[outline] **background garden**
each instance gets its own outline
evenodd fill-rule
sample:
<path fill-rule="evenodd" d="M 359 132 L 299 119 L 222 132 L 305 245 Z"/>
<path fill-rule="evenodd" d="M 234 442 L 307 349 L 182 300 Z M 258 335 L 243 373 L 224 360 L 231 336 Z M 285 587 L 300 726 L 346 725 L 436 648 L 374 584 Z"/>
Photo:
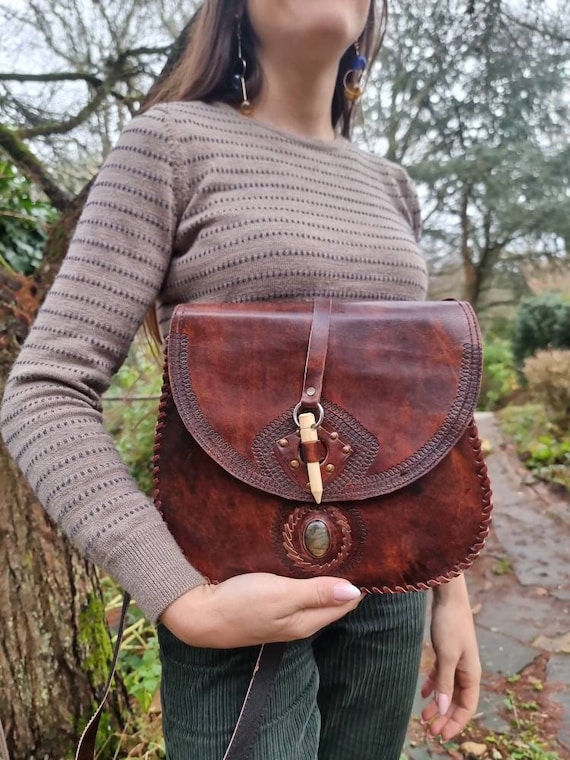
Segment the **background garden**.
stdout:
<path fill-rule="evenodd" d="M 424 211 L 424 247 L 431 273 L 430 298 L 459 297 L 472 302 L 484 331 L 485 359 L 480 409 L 495 411 L 532 477 L 570 491 L 570 87 L 570 6 L 562 0 L 424 0 L 391 0 L 389 29 L 381 58 L 368 83 L 357 138 L 362 145 L 404 165 L 417 183 Z M 0 0 L 0 391 L 36 311 L 59 266 L 91 180 L 120 130 L 132 117 L 167 60 L 192 8 L 172 0 Z M 10 740 L 15 758 L 71 758 L 74 737 L 100 695 L 110 648 L 105 621 L 113 628 L 120 605 L 120 590 L 80 560 L 48 522 L 4 452 L 0 451 L 0 608 L 4 611 L 0 647 L 0 718 L 11 729 Z M 160 673 L 154 632 L 133 606 L 120 664 L 123 687 L 116 691 L 103 731 L 100 757 L 162 758 L 157 691 Z M 106 423 L 143 490 L 152 491 L 152 438 L 162 368 L 142 336 L 114 381 L 104 401 Z M 539 745 L 535 760 L 557 757 Z M 506 754 L 502 757 L 530 759 L 531 755 Z"/>

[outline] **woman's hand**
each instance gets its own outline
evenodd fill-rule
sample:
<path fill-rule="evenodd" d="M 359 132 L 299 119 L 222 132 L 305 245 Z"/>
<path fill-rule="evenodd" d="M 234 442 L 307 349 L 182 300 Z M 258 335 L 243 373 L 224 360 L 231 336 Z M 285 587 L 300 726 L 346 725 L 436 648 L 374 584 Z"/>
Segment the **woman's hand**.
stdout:
<path fill-rule="evenodd" d="M 187 644 L 198 647 L 230 648 L 306 638 L 354 609 L 363 597 L 359 590 L 347 581 L 332 576 L 298 580 L 265 573 L 253 573 L 234 577 L 217 585 L 201 585 L 187 592 L 167 607 L 160 620 L 172 633 Z"/>
<path fill-rule="evenodd" d="M 421 695 L 425 698 L 433 693 L 433 698 L 422 712 L 422 720 L 428 724 L 428 731 L 433 736 L 440 736 L 446 742 L 463 730 L 476 711 L 479 695 L 481 668 L 473 619 L 464 577 L 461 576 L 435 590 L 431 627 L 431 639 L 436 658 L 435 663 L 422 688 Z"/>

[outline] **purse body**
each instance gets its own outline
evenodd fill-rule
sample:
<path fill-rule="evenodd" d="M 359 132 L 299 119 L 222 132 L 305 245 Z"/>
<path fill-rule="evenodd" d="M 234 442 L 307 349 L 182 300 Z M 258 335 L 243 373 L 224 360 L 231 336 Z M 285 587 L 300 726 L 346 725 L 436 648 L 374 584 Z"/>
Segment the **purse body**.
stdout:
<path fill-rule="evenodd" d="M 188 304 L 176 308 L 170 330 L 155 444 L 155 503 L 190 562 L 212 583 L 246 572 L 267 572 L 301 578 L 324 574 L 346 578 L 366 592 L 389 593 L 425 589 L 455 577 L 470 565 L 482 549 L 491 521 L 491 491 L 473 417 L 481 378 L 481 342 L 476 319 L 469 305 L 459 302 L 355 302 L 320 299 L 314 303 Z M 314 411 L 318 442 L 305 450 L 298 432 L 299 411 Z M 308 486 L 307 459 L 318 462 L 323 485 L 322 503 L 317 504 Z"/>

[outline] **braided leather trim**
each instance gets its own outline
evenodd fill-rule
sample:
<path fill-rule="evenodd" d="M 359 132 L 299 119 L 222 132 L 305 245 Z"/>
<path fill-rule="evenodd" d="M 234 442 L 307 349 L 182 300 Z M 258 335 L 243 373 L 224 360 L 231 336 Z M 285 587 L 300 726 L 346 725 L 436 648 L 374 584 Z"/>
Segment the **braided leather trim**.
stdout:
<path fill-rule="evenodd" d="M 168 373 L 168 348 L 169 338 L 167 338 L 164 345 L 164 359 L 162 381 L 161 394 L 158 409 L 153 446 L 152 468 L 153 482 L 153 497 L 155 506 L 162 515 L 161 487 L 160 478 L 160 466 L 161 446 L 167 417 L 172 407 L 174 407 Z"/>

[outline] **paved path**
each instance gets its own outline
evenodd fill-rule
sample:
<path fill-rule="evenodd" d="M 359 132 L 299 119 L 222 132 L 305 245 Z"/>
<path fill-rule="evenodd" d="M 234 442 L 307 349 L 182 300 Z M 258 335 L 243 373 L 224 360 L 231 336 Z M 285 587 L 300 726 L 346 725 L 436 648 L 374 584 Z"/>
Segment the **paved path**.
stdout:
<path fill-rule="evenodd" d="M 492 447 L 487 459 L 494 496 L 494 515 L 493 532 L 482 556 L 467 575 L 480 645 L 484 675 L 482 692 L 477 719 L 484 737 L 485 729 L 512 734 L 514 730 L 504 709 L 504 702 L 509 683 L 516 692 L 516 674 L 536 670 L 537 689 L 544 683 L 541 695 L 541 709 L 549 714 L 543 716 L 543 727 L 553 738 L 553 746 L 562 758 L 570 758 L 570 501 L 549 492 L 543 485 L 532 481 L 504 441 L 494 417 L 491 413 L 482 413 L 477 419 L 481 436 Z M 424 760 L 435 757 L 458 757 L 426 741 L 418 723 L 414 720 L 406 753 L 410 760 Z M 422 670 L 429 669 L 430 652 L 427 645 Z M 417 697 L 413 715 L 419 715 L 421 699 Z"/>

